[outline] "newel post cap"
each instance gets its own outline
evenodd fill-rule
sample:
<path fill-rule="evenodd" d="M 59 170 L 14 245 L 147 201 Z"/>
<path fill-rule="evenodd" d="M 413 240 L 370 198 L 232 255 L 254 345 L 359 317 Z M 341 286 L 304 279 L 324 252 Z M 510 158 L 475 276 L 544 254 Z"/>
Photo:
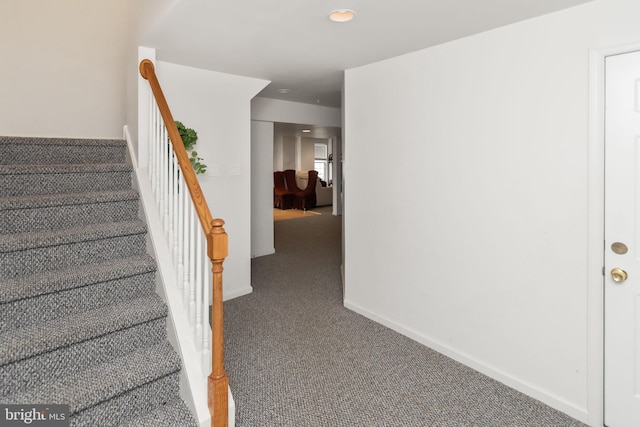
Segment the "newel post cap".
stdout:
<path fill-rule="evenodd" d="M 228 255 L 228 236 L 222 225 L 226 223 L 221 219 L 213 219 L 211 222 L 211 229 L 207 237 L 208 243 L 208 255 L 211 260 L 224 260 Z"/>

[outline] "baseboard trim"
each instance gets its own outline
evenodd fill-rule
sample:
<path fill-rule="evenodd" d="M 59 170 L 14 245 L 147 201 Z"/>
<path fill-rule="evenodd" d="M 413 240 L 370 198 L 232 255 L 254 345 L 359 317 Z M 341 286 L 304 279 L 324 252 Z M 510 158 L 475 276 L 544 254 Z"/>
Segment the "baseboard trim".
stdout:
<path fill-rule="evenodd" d="M 588 423 L 589 415 L 586 409 L 577 406 L 550 392 L 530 384 L 455 349 L 438 341 L 399 324 L 364 308 L 345 299 L 344 306 L 349 309 L 387 327 L 448 357 L 490 377 L 551 407 L 565 413 L 574 418 L 584 423 Z"/>
<path fill-rule="evenodd" d="M 247 287 L 234 291 L 235 292 L 224 293 L 224 301 L 226 301 L 246 295 L 250 294 L 254 291 L 252 286 L 247 286 Z"/>
<path fill-rule="evenodd" d="M 271 255 L 276 253 L 275 248 L 271 248 L 271 249 L 264 251 L 259 251 L 255 254 L 252 255 L 252 258 L 256 258 L 264 256 Z"/>

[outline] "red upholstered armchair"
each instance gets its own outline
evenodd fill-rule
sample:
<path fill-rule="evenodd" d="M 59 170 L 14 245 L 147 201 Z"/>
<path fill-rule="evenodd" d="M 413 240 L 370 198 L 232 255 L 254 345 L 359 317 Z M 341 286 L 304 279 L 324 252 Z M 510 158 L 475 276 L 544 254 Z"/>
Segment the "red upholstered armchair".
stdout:
<path fill-rule="evenodd" d="M 303 190 L 297 186 L 296 177 L 296 171 L 292 169 L 286 169 L 288 170 L 284 170 L 284 175 L 286 183 L 287 189 L 292 192 L 294 193 Z"/>
<path fill-rule="evenodd" d="M 318 172 L 314 170 L 308 172 L 309 179 L 308 177 L 307 187 L 305 189 L 295 192 L 295 196 L 294 207 L 297 209 L 301 209 L 306 210 L 315 208 L 317 204 L 316 191 L 316 183 Z M 294 174 L 294 183 L 295 181 L 295 172 Z"/>
<path fill-rule="evenodd" d="M 282 209 L 290 209 L 294 207 L 295 193 L 298 190 L 296 186 L 292 191 L 287 188 L 285 178 L 285 173 L 281 171 L 274 171 L 274 207 Z"/>

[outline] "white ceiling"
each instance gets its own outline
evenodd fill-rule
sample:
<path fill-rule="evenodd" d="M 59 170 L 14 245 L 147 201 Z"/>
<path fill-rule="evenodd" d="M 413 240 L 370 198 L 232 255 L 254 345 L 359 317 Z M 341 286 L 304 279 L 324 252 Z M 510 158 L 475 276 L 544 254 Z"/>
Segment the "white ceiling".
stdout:
<path fill-rule="evenodd" d="M 291 136 L 303 138 L 326 139 L 336 138 L 341 136 L 342 130 L 340 127 L 329 127 L 305 124 L 285 123 L 274 123 L 274 135 L 278 136 Z"/>
<path fill-rule="evenodd" d="M 344 70 L 396 56 L 580 4 L 591 0 L 398 0 L 394 1 L 372 0 L 180 0 L 149 36 L 145 44 L 155 48 L 159 60 L 222 72 L 264 79 L 272 82 L 258 96 L 337 107 L 341 106 L 340 95 Z M 354 9 L 356 18 L 348 23 L 333 23 L 327 18 L 330 11 L 341 8 Z M 289 94 L 278 93 L 281 88 L 291 89 Z"/>

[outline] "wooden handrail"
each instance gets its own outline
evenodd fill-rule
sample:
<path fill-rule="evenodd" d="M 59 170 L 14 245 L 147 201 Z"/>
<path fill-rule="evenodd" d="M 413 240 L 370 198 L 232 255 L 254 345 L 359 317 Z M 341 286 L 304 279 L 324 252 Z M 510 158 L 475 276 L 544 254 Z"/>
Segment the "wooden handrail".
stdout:
<path fill-rule="evenodd" d="M 211 224 L 213 219 L 191 164 L 173 117 L 156 76 L 153 63 L 150 60 L 146 59 L 140 62 L 140 72 L 142 77 L 148 80 L 163 120 L 175 154 L 186 184 L 192 197 L 195 209 L 206 236 L 211 231 Z"/>
<path fill-rule="evenodd" d="M 213 218 L 199 184 L 165 97 L 158 81 L 153 63 L 145 58 L 140 64 L 140 73 L 149 83 L 163 120 L 185 183 L 191 196 L 198 217 L 207 241 L 207 254 L 212 264 L 212 306 L 211 311 L 212 325 L 212 371 L 208 378 L 208 405 L 211 416 L 211 427 L 228 427 L 228 378 L 224 369 L 224 323 L 222 291 L 222 265 L 228 254 L 228 237 L 223 227 L 225 221 Z"/>

